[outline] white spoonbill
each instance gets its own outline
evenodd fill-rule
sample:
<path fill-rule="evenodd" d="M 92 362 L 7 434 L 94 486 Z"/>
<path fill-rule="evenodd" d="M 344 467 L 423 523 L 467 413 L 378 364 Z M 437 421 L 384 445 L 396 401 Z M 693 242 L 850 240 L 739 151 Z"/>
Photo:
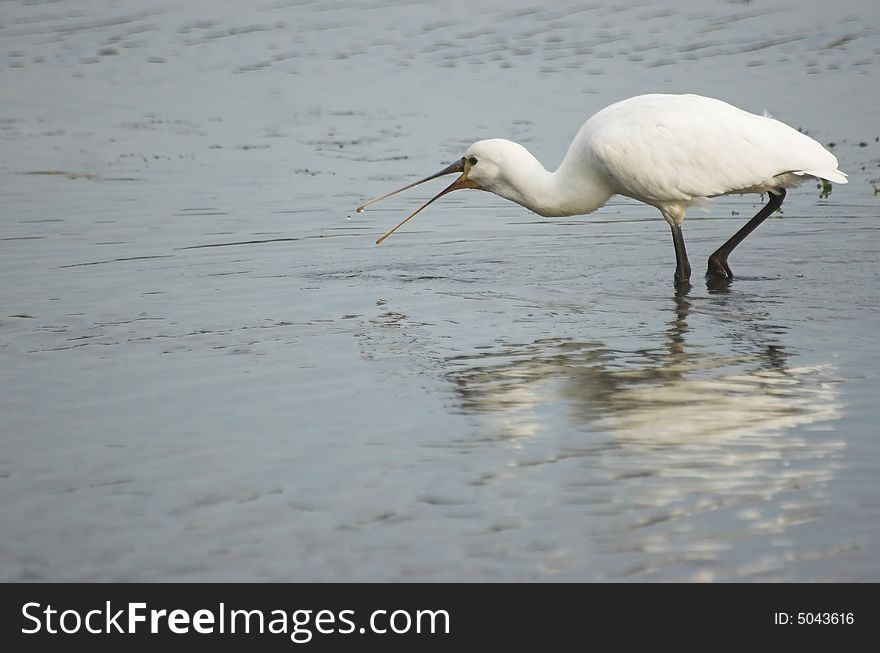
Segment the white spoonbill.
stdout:
<path fill-rule="evenodd" d="M 461 173 L 454 182 L 377 240 L 377 245 L 431 203 L 451 191 L 467 188 L 489 191 L 547 217 L 588 214 L 603 206 L 614 194 L 623 195 L 656 207 L 671 227 L 676 257 L 675 283 L 687 283 L 691 272 L 681 227 L 687 208 L 724 194 L 767 193 L 769 201 L 765 207 L 709 257 L 707 276 L 728 279 L 734 276 L 726 260 L 735 247 L 782 204 L 787 188 L 795 187 L 811 176 L 844 185 L 847 175 L 839 170 L 837 158 L 815 140 L 767 115 L 755 115 L 716 99 L 693 95 L 647 94 L 620 101 L 599 111 L 582 125 L 557 170 L 550 172 L 520 144 L 504 139 L 480 140 L 469 147 L 461 159 L 433 175 L 363 204 L 358 213 L 370 204 L 443 175 Z"/>

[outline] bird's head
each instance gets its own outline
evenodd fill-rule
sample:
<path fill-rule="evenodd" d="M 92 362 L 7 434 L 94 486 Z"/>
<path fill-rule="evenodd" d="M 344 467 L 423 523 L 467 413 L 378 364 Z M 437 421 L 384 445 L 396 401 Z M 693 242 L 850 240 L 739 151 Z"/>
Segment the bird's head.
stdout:
<path fill-rule="evenodd" d="M 357 212 L 363 211 L 368 205 L 439 177 L 456 173 L 460 176 L 451 184 L 429 200 L 401 222 L 377 240 L 378 245 L 406 222 L 437 199 L 453 191 L 468 188 L 489 191 L 513 200 L 510 192 L 514 185 L 509 178 L 508 171 L 515 169 L 517 161 L 532 157 L 525 148 L 514 142 L 502 139 L 490 139 L 476 142 L 467 149 L 462 158 L 440 171 L 423 179 L 369 201 L 357 208 Z"/>
<path fill-rule="evenodd" d="M 489 139 L 476 142 L 467 149 L 463 158 L 468 164 L 468 178 L 481 189 L 498 194 L 509 199 L 507 190 L 513 181 L 511 177 L 519 170 L 525 169 L 535 158 L 520 144 L 504 139 Z"/>

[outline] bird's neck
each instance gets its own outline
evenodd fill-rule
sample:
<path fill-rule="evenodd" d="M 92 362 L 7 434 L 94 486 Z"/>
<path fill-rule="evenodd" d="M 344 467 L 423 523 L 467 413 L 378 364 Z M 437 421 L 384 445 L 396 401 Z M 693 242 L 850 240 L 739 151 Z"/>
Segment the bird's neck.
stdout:
<path fill-rule="evenodd" d="M 528 159 L 516 167 L 515 176 L 499 194 L 543 216 L 556 217 L 591 213 L 604 205 L 613 194 L 603 175 L 591 165 L 579 161 L 568 155 L 556 171 L 549 171 L 532 155 L 528 153 Z"/>

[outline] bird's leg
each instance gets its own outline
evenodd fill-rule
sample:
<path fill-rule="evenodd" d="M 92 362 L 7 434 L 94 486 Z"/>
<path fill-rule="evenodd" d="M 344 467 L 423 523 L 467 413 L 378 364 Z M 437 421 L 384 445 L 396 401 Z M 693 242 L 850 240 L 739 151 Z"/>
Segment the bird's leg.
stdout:
<path fill-rule="evenodd" d="M 754 217 L 709 257 L 706 277 L 720 277 L 730 279 L 734 276 L 727 261 L 729 255 L 748 235 L 781 206 L 786 194 L 785 189 L 778 189 L 779 194 L 769 193 L 769 202 Z"/>
<path fill-rule="evenodd" d="M 691 273 L 691 268 L 688 259 L 682 229 L 680 224 L 673 224 L 671 227 L 676 257 L 676 269 L 674 278 L 676 285 L 688 283 Z"/>

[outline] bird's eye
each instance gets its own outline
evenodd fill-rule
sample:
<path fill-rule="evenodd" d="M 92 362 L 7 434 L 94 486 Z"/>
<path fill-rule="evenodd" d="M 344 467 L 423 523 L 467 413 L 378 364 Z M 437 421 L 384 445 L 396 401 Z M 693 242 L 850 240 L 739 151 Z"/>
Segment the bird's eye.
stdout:
<path fill-rule="evenodd" d="M 476 165 L 477 163 L 478 162 L 476 157 L 472 156 L 468 158 L 468 163 L 472 166 Z"/>

